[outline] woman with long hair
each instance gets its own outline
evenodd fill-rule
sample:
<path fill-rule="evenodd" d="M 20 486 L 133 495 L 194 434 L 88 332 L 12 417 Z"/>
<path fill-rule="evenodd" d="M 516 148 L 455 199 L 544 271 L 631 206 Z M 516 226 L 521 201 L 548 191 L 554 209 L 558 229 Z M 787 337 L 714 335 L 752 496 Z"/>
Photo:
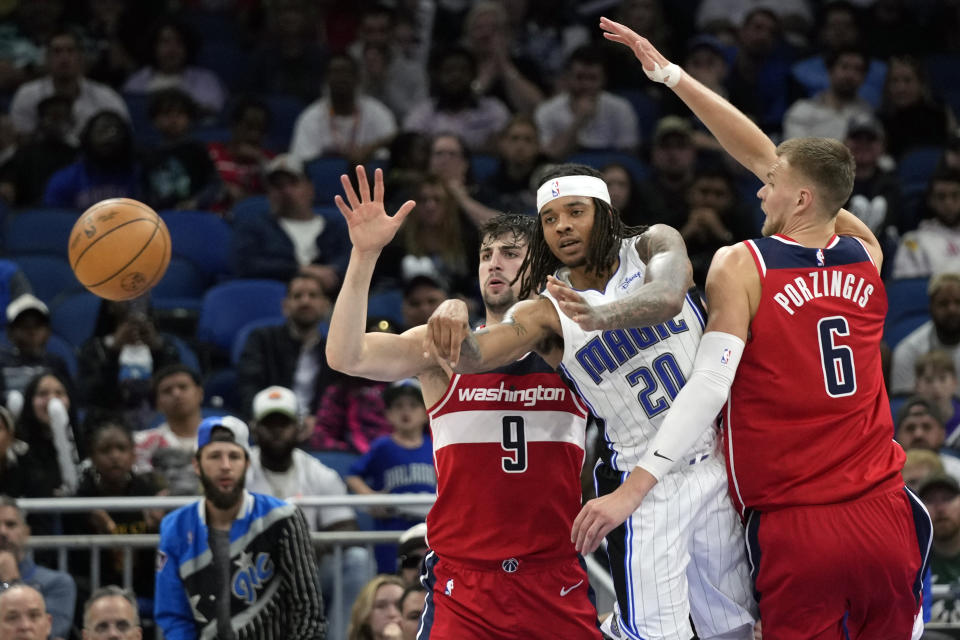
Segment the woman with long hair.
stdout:
<path fill-rule="evenodd" d="M 401 579 L 395 575 L 382 574 L 375 577 L 364 586 L 354 603 L 351 613 L 347 636 L 347 640 L 385 640 L 391 637 L 399 637 L 399 635 L 386 635 L 385 631 L 389 625 L 394 625 L 392 632 L 399 634 L 400 613 L 399 602 L 404 590 L 404 585 Z"/>
<path fill-rule="evenodd" d="M 956 126 L 956 121 L 951 109 L 933 96 L 922 62 L 911 56 L 897 56 L 890 59 L 887 73 L 883 99 L 879 112 L 886 132 L 887 149 L 894 157 L 899 157 L 913 146 L 942 146 Z"/>

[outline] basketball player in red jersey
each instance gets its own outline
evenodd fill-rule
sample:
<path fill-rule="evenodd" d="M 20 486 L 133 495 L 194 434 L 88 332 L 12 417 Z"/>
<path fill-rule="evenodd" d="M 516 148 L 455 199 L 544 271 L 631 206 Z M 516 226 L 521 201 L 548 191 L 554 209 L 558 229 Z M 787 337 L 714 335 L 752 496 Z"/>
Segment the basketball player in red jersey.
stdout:
<path fill-rule="evenodd" d="M 919 500 L 904 487 L 900 474 L 905 454 L 892 438 L 893 426 L 881 373 L 879 345 L 888 304 L 880 276 L 881 248 L 872 233 L 842 206 L 851 192 L 855 165 L 849 151 L 837 140 L 810 138 L 791 139 L 776 147 L 746 116 L 663 57 L 647 40 L 617 22 L 601 19 L 606 38 L 632 48 L 650 78 L 673 89 L 733 157 L 765 182 L 758 193 L 766 218 L 762 238 L 724 248 L 716 253 L 705 283 L 709 317 L 691 376 L 630 480 L 631 494 L 589 502 L 575 522 L 574 535 L 578 549 L 593 549 L 603 535 L 636 506 L 723 407 L 724 441 L 731 495 L 746 522 L 748 548 L 765 640 L 830 639 L 904 639 L 919 636 L 921 583 L 930 543 L 931 521 Z M 571 314 L 583 302 L 567 291 Z"/>
<path fill-rule="evenodd" d="M 425 325 L 400 334 L 363 333 L 370 280 L 380 251 L 390 242 L 414 203 L 407 201 L 392 218 L 383 209 L 383 174 L 377 169 L 372 197 L 364 169 L 357 167 L 359 195 L 343 175 L 346 201 L 338 195 L 335 202 L 347 221 L 353 247 L 345 278 L 332 315 L 327 343 L 327 359 L 332 367 L 349 374 L 381 381 L 418 376 L 430 417 L 438 482 L 438 499 L 427 516 L 427 540 L 432 552 L 426 557 L 421 580 L 429 590 L 417 638 L 436 640 L 530 638 L 601 639 L 596 609 L 584 564 L 569 538 L 568 531 L 581 505 L 580 472 L 583 464 L 587 410 L 541 357 L 531 353 L 511 365 L 486 374 L 455 375 L 424 354 Z M 519 281 L 514 282 L 526 252 L 534 218 L 504 214 L 482 226 L 479 277 L 488 325 L 499 323 L 518 297 Z"/>

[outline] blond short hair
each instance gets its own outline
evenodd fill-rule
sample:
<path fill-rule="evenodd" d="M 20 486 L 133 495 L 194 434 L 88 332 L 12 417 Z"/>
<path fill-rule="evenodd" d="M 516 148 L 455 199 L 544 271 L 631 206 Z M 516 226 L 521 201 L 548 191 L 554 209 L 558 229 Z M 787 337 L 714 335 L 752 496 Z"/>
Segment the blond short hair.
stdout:
<path fill-rule="evenodd" d="M 831 216 L 836 215 L 849 198 L 853 189 L 855 173 L 855 162 L 849 149 L 840 141 L 828 138 L 804 137 L 783 141 L 776 149 L 777 156 L 786 158 L 792 168 L 796 169 L 802 176 L 810 181 L 823 202 L 824 211 Z"/>

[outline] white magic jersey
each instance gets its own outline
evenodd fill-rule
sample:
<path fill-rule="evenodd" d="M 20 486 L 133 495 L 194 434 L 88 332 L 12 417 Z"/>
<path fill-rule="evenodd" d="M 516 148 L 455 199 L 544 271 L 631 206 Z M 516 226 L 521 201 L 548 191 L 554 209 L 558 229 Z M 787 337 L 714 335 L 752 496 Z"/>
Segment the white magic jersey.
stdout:
<path fill-rule="evenodd" d="M 563 333 L 564 347 L 561 369 L 597 418 L 601 419 L 605 438 L 611 452 L 610 464 L 619 471 L 633 471 L 659 427 L 674 399 L 690 375 L 706 318 L 699 302 L 688 294 L 681 312 L 668 322 L 657 326 L 622 330 L 584 331 L 560 310 L 555 299 L 544 289 L 544 294 L 557 309 Z M 599 305 L 634 294 L 644 281 L 645 267 L 634 246 L 636 238 L 622 240 L 618 269 L 609 280 L 603 293 L 594 290 L 578 291 L 589 304 Z M 716 436 L 715 429 L 707 429 L 690 451 L 690 460 L 713 452 Z M 569 285 L 569 270 L 565 267 L 558 270 L 556 277 Z"/>

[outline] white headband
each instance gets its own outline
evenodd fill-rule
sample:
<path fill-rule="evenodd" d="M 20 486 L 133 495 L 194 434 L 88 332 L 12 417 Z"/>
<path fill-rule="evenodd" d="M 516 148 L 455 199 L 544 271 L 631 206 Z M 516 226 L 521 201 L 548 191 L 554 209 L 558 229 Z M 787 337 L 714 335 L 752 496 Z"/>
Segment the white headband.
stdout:
<path fill-rule="evenodd" d="M 579 196 L 596 197 L 610 205 L 610 195 L 606 184 L 602 179 L 591 176 L 581 175 L 568 175 L 550 180 L 539 187 L 537 194 L 537 208 L 538 212 L 548 203 L 555 199 L 565 196 Z"/>

